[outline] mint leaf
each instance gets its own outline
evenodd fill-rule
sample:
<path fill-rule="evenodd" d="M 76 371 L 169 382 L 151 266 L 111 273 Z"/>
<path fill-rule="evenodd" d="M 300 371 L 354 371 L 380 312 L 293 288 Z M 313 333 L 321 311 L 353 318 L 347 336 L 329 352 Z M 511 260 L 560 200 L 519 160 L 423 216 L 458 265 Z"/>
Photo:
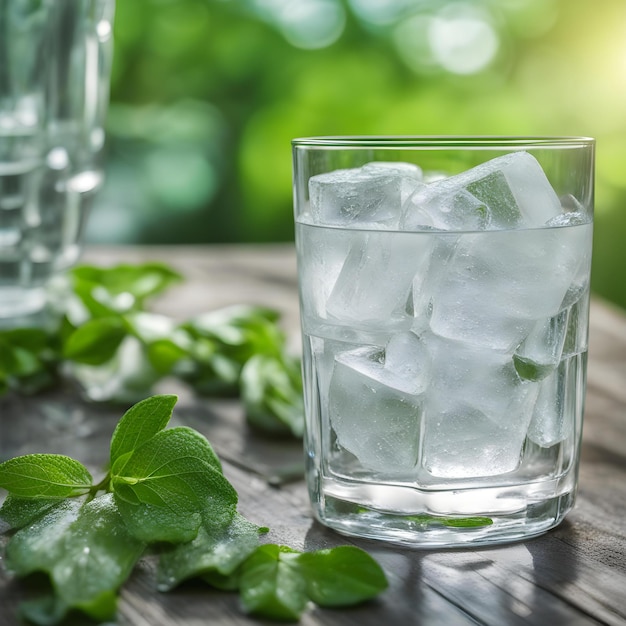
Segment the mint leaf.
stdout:
<path fill-rule="evenodd" d="M 0 486 L 12 494 L 24 498 L 64 498 L 86 493 L 92 487 L 92 477 L 86 468 L 80 463 L 66 456 L 49 454 L 33 454 L 13 458 L 0 464 Z"/>
<path fill-rule="evenodd" d="M 118 317 L 105 317 L 90 320 L 78 328 L 68 337 L 64 347 L 64 356 L 73 361 L 90 365 L 100 365 L 110 360 L 114 355 L 128 331 L 123 319 Z"/>
<path fill-rule="evenodd" d="M 0 518 L 13 529 L 18 529 L 30 523 L 52 508 L 64 501 L 57 498 L 52 499 L 40 498 L 22 498 L 9 494 L 4 501 L 0 509 Z"/>
<path fill-rule="evenodd" d="M 75 280 L 89 284 L 97 285 L 106 291 L 111 299 L 122 294 L 127 294 L 133 297 L 133 305 L 142 303 L 146 298 L 161 292 L 173 284 L 181 281 L 181 275 L 163 263 L 150 262 L 136 265 L 130 265 L 124 263 L 107 268 L 97 267 L 90 265 L 85 265 L 77 267 L 71 272 Z M 101 294 L 100 300 L 107 302 Z"/>
<path fill-rule="evenodd" d="M 423 514 L 421 515 L 415 515 L 403 516 L 403 519 L 423 525 L 438 525 L 461 528 L 464 527 L 478 527 L 492 525 L 494 521 L 488 517 L 448 517 Z"/>
<path fill-rule="evenodd" d="M 371 556 L 358 548 L 349 545 L 336 548 L 301 554 L 297 557 L 297 563 L 306 582 L 307 593 L 310 599 L 320 606 L 328 607 L 347 606 L 359 603 L 377 595 L 388 587 L 388 582 L 382 569 Z"/>
<path fill-rule="evenodd" d="M 43 595 L 33 600 L 22 602 L 20 606 L 20 615 L 27 620 L 39 626 L 52 626 L 63 623 L 72 609 L 84 608 L 84 612 L 99 622 L 109 621 L 116 613 L 117 598 L 114 591 L 105 591 L 97 598 L 93 599 L 84 607 L 70 607 L 63 599 L 51 592 Z M 82 623 L 74 619 L 69 623 Z"/>
<path fill-rule="evenodd" d="M 76 363 L 72 364 L 71 373 L 84 389 L 85 395 L 95 401 L 108 401 L 129 405 L 146 398 L 150 389 L 159 380 L 160 376 L 150 364 L 144 353 L 144 348 L 136 337 L 127 336 L 122 342 L 112 359 L 100 366 L 84 365 Z"/>
<path fill-rule="evenodd" d="M 7 543 L 7 565 L 18 574 L 23 575 L 36 571 L 49 573 L 55 593 L 54 602 L 46 599 L 25 607 L 26 615 L 40 623 L 57 623 L 71 609 L 77 609 L 97 620 L 111 619 L 115 613 L 117 589 L 126 579 L 145 548 L 144 544 L 129 534 L 115 506 L 112 494 L 106 494 L 84 504 L 78 500 L 69 500 L 43 516 L 29 527 L 19 530 Z"/>
<path fill-rule="evenodd" d="M 65 534 L 73 522 L 77 519 L 80 508 L 83 503 L 81 499 L 68 499 L 61 502 L 29 525 L 18 530 L 9 541 L 6 547 L 6 567 L 20 577 L 37 571 L 50 572 L 62 552 Z"/>
<path fill-rule="evenodd" d="M 147 349 L 147 358 L 156 371 L 161 375 L 167 375 L 171 373 L 179 362 L 188 356 L 188 351 L 175 341 L 171 339 L 159 339 L 148 344 Z"/>
<path fill-rule="evenodd" d="M 279 358 L 260 354 L 251 357 L 242 368 L 240 383 L 241 396 L 245 409 L 248 422 L 268 432 L 280 433 L 288 433 L 301 438 L 304 428 L 304 412 L 302 392 L 302 382 L 299 364 L 283 356 Z"/>
<path fill-rule="evenodd" d="M 466 527 L 479 527 L 488 526 L 493 524 L 493 520 L 488 517 L 465 517 L 463 518 L 443 518 L 442 522 L 445 526 L 461 528 Z"/>
<path fill-rule="evenodd" d="M 204 511 L 210 512 L 216 517 L 230 519 L 234 513 L 238 495 L 218 468 L 215 454 L 207 440 L 194 430 L 186 427 L 179 427 L 159 432 L 131 453 L 119 473 L 112 473 L 111 483 L 120 512 L 133 535 L 146 542 L 163 541 L 175 543 L 189 541 L 196 537 Z"/>
<path fill-rule="evenodd" d="M 321 606 L 332 607 L 349 606 L 371 598 L 387 588 L 388 584 L 384 573 L 378 564 L 365 552 L 355 547 L 346 546 L 309 553 L 300 553 L 283 546 L 265 545 L 258 548 L 255 552 L 241 567 L 240 588 L 242 604 L 247 612 L 274 619 L 287 620 L 298 620 L 309 599 Z"/>
<path fill-rule="evenodd" d="M 193 541 L 178 545 L 163 553 L 160 559 L 157 577 L 159 590 L 168 591 L 185 580 L 197 576 L 202 576 L 210 582 L 210 575 L 217 574 L 217 578 L 212 578 L 220 588 L 224 588 L 224 582 L 259 545 L 259 528 L 236 512 L 228 526 L 204 522 L 200 528 L 197 536 Z"/>
<path fill-rule="evenodd" d="M 56 378 L 56 363 L 58 356 L 55 352 L 54 347 L 55 339 L 45 331 L 39 328 L 16 328 L 8 330 L 0 330 L 0 395 L 12 388 L 24 393 L 34 393 L 50 385 Z"/>
<path fill-rule="evenodd" d="M 186 367 L 176 373 L 188 382 L 199 392 L 209 394 L 235 392 L 242 366 L 255 354 L 264 354 L 278 357 L 282 353 L 284 345 L 284 336 L 280 331 L 276 323 L 279 316 L 277 312 L 267 308 L 241 305 L 228 307 L 195 317 L 180 327 L 194 340 L 190 352 L 190 360 L 186 363 Z"/>
<path fill-rule="evenodd" d="M 240 594 L 243 607 L 246 612 L 256 615 L 273 619 L 297 621 L 308 603 L 306 588 L 306 582 L 300 570 L 297 560 L 299 553 L 287 547 L 267 544 L 259 547 L 251 557 L 243 564 L 240 579 Z"/>
<path fill-rule="evenodd" d="M 18 347 L 26 350 L 30 352 L 38 352 L 48 347 L 48 334 L 43 329 L 35 327 L 24 327 L 5 330 L 0 332 L 0 338 L 8 344 L 14 347 Z"/>
<path fill-rule="evenodd" d="M 556 367 L 554 364 L 541 364 L 529 359 L 513 354 L 513 363 L 519 377 L 525 380 L 535 381 L 541 381 L 554 371 Z"/>
<path fill-rule="evenodd" d="M 235 305 L 200 315 L 192 319 L 186 326 L 199 336 L 214 339 L 228 346 L 239 347 L 244 351 L 249 351 L 252 346 L 256 346 L 258 352 L 267 353 L 274 352 L 276 344 L 282 344 L 282 336 L 275 324 L 279 317 L 278 312 L 272 309 L 257 306 Z"/>
<path fill-rule="evenodd" d="M 27 620 L 39 626 L 52 626 L 61 622 L 68 612 L 68 608 L 53 592 L 43 594 L 43 595 L 35 599 L 22 602 L 20 606 L 20 615 Z"/>
<path fill-rule="evenodd" d="M 144 550 L 145 545 L 130 535 L 115 505 L 112 494 L 105 494 L 83 505 L 76 520 L 70 527 L 64 537 L 64 541 L 56 562 L 50 573 L 56 593 L 68 607 L 80 609 L 92 618 L 100 620 L 115 617 L 116 591 L 126 579 Z"/>
<path fill-rule="evenodd" d="M 143 312 L 139 312 L 126 315 L 126 320 L 131 331 L 143 345 L 149 362 L 160 375 L 170 374 L 177 362 L 188 356 L 193 347 L 193 340 L 187 332 L 178 327 L 172 319 L 163 315 Z"/>
<path fill-rule="evenodd" d="M 112 469 L 121 457 L 132 452 L 166 427 L 171 418 L 173 410 L 178 398 L 174 395 L 157 395 L 146 399 L 134 405 L 122 416 L 115 429 L 112 436 L 110 450 L 110 462 Z"/>

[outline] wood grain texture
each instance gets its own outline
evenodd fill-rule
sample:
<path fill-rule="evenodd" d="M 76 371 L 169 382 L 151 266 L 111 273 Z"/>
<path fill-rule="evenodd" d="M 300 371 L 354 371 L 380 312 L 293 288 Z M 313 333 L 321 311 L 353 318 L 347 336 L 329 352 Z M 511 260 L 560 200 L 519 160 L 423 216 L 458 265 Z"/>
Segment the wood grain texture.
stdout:
<path fill-rule="evenodd" d="M 374 601 L 352 610 L 310 610 L 301 621 L 304 626 L 455 625 L 625 625 L 626 619 L 626 315 L 595 299 L 592 303 L 587 397 L 578 501 L 562 526 L 536 539 L 500 547 L 465 550 L 412 550 L 370 541 L 342 537 L 313 521 L 303 480 L 276 487 L 270 484 L 271 477 L 285 467 L 293 468 L 301 462 L 300 442 L 267 438 L 249 431 L 237 400 L 201 399 L 181 386 L 167 389 L 181 395 L 173 421 L 194 427 L 208 436 L 223 460 L 225 472 L 240 494 L 240 511 L 252 521 L 271 527 L 267 540 L 309 550 L 350 543 L 365 548 L 382 564 L 390 580 L 390 589 Z M 225 305 L 247 303 L 267 305 L 280 309 L 294 350 L 299 342 L 295 258 L 292 246 L 200 246 L 141 248 L 93 248 L 85 260 L 108 264 L 122 261 L 161 260 L 176 266 L 188 279 L 154 302 L 154 309 L 180 319 Z M 119 410 L 86 404 L 71 391 L 61 389 L 38 398 L 0 398 L 0 451 L 3 455 L 41 451 L 72 454 L 97 474 L 106 460 L 108 440 L 119 415 Z M 154 562 L 146 557 L 120 593 L 119 626 L 197 626 L 211 623 L 223 626 L 269 623 L 248 618 L 240 612 L 236 596 L 191 583 L 164 595 L 155 590 Z M 27 591 L 0 570 L 0 626 L 17 625 L 16 606 Z"/>

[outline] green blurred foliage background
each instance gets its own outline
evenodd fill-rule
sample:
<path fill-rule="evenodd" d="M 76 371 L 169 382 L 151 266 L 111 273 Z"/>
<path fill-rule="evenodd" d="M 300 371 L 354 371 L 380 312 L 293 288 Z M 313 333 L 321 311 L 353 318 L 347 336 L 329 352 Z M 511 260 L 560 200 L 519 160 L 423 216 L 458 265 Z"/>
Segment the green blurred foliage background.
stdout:
<path fill-rule="evenodd" d="M 626 52 L 626 2 L 622 0 L 474 0 L 117 0 L 114 61 L 109 119 L 107 181 L 92 214 L 87 238 L 93 242 L 181 243 L 290 241 L 293 237 L 290 139 L 301 136 L 339 134 L 504 134 L 583 135 L 597 137 L 596 220 L 593 283 L 595 292 L 626 308 L 624 272 L 626 265 Z"/>

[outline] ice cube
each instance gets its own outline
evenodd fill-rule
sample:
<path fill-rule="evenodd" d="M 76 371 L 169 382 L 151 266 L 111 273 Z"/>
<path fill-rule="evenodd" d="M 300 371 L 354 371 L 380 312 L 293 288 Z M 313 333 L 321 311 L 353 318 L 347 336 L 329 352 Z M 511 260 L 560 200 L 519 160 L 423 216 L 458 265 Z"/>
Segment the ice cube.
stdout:
<path fill-rule="evenodd" d="M 362 238 L 354 240 L 340 273 L 328 298 L 326 309 L 328 317 L 355 327 L 386 326 L 403 323 L 410 327 L 411 320 L 406 308 L 414 276 L 419 272 L 423 272 L 428 263 L 433 241 L 430 237 L 418 237 L 410 233 L 390 233 L 382 231 L 364 233 Z"/>
<path fill-rule="evenodd" d="M 422 187 L 423 175 L 421 168 L 415 164 L 403 162 L 395 162 L 377 161 L 365 164 L 361 169 L 365 173 L 385 174 L 393 176 L 398 176 L 400 179 L 400 205 L 401 207 L 417 188 Z"/>
<path fill-rule="evenodd" d="M 458 239 L 457 235 L 449 234 L 436 235 L 427 235 L 431 242 L 430 253 L 428 260 L 424 262 L 415 274 L 412 281 L 411 292 L 410 311 L 414 319 L 412 327 L 418 333 L 427 328 L 432 312 L 432 303 L 433 295 L 442 277 L 447 270 L 447 264 L 452 255 Z"/>
<path fill-rule="evenodd" d="M 522 227 L 532 228 L 541 226 L 551 218 L 561 213 L 561 203 L 538 161 L 529 152 L 519 151 L 498 157 L 454 177 L 458 183 L 489 208 L 492 229 Z"/>
<path fill-rule="evenodd" d="M 575 415 L 576 383 L 576 368 L 571 359 L 566 359 L 560 363 L 558 368 L 551 375 L 541 382 L 540 387 L 528 433 L 529 440 L 543 447 L 549 447 L 567 438 L 573 429 L 573 420 Z"/>
<path fill-rule="evenodd" d="M 368 226 L 375 224 L 380 228 L 392 228 L 398 226 L 401 207 L 404 200 L 419 184 L 420 171 L 410 173 L 386 166 L 371 164 L 365 167 L 339 170 L 311 177 L 309 181 L 310 208 L 313 222 L 317 224 L 351 226 L 359 225 Z"/>
<path fill-rule="evenodd" d="M 364 467 L 383 473 L 390 474 L 409 471 L 417 465 L 419 454 L 422 407 L 422 394 L 416 392 L 427 384 L 421 377 L 426 375 L 428 367 L 413 363 L 407 366 L 404 359 L 418 356 L 423 359 L 424 354 L 419 343 L 406 336 L 392 342 L 390 349 L 390 364 L 386 365 L 384 352 L 374 347 L 359 348 L 336 355 L 329 391 L 329 416 L 339 444 L 356 457 Z"/>
<path fill-rule="evenodd" d="M 579 226 L 590 223 L 590 219 L 582 212 L 565 212 L 567 213 L 562 213 L 553 217 L 546 222 L 546 226 L 551 227 L 562 227 Z"/>
<path fill-rule="evenodd" d="M 363 165 L 361 169 L 365 172 L 396 174 L 418 180 L 422 180 L 423 176 L 422 171 L 420 167 L 412 163 L 389 161 L 375 161 Z"/>
<path fill-rule="evenodd" d="M 429 381 L 431 357 L 422 339 L 412 331 L 395 333 L 387 343 L 385 350 L 384 368 L 386 375 L 393 378 L 395 386 L 411 394 L 419 394 L 424 392 Z"/>
<path fill-rule="evenodd" d="M 515 433 L 511 433 L 511 429 L 506 421 L 496 424 L 476 408 L 463 403 L 449 403 L 442 408 L 430 407 L 427 413 L 427 418 L 423 452 L 423 464 L 426 470 L 434 476 L 449 479 L 463 479 L 497 475 L 515 470 L 519 464 L 523 440 Z"/>
<path fill-rule="evenodd" d="M 445 272 L 433 294 L 433 308 L 430 324 L 433 331 L 440 335 L 478 345 L 488 345 L 495 349 L 506 351 L 514 349 L 529 333 L 537 320 L 553 317 L 561 310 L 564 298 L 585 259 L 580 251 L 590 249 L 591 226 L 586 225 L 573 228 L 547 228 L 462 234 Z"/>
<path fill-rule="evenodd" d="M 527 152 L 520 151 L 498 157 L 457 175 L 434 182 L 417 191 L 404 206 L 401 222 L 407 229 L 415 230 L 424 224 L 447 230 L 469 230 L 526 228 L 539 227 L 562 212 L 560 201 L 536 159 Z"/>
<path fill-rule="evenodd" d="M 316 334 L 315 329 L 321 320 L 327 319 L 326 304 L 351 248 L 358 249 L 363 245 L 364 234 L 359 231 L 346 231 L 335 229 L 324 229 L 310 225 L 296 224 L 296 234 L 302 319 L 303 331 Z"/>
<path fill-rule="evenodd" d="M 430 335 L 423 338 L 433 358 L 430 386 L 425 394 L 425 409 L 423 443 L 424 467 L 436 477 L 463 478 L 494 475 L 514 470 L 518 465 L 539 384 L 520 380 L 515 370 L 510 356 L 491 350 Z"/>
<path fill-rule="evenodd" d="M 432 382 L 427 394 L 430 402 L 434 402 L 439 407 L 448 402 L 455 404 L 464 403 L 475 408 L 495 423 L 510 420 L 512 406 L 525 405 L 530 387 L 536 387 L 521 379 L 517 373 L 510 355 L 481 346 L 475 346 L 458 341 L 445 339 L 431 334 L 423 334 L 422 339 L 432 358 Z M 522 428 L 524 432 L 530 419 L 530 414 Z"/>
<path fill-rule="evenodd" d="M 578 299 L 573 302 L 566 311 L 567 317 L 567 328 L 562 353 L 562 358 L 566 358 L 586 352 L 588 348 L 588 327 L 589 305 L 589 290 L 588 285 L 579 293 Z"/>
<path fill-rule="evenodd" d="M 517 373 L 522 379 L 538 381 L 544 378 L 553 372 L 560 360 L 567 331 L 568 311 L 564 310 L 551 318 L 538 321 L 528 335 L 515 351 L 513 360 Z"/>
<path fill-rule="evenodd" d="M 449 192 L 443 190 L 435 183 L 416 190 L 403 206 L 400 227 L 404 230 L 416 231 L 432 229 L 461 231 L 466 230 L 485 230 L 489 223 L 489 212 L 484 203 L 465 190 L 461 189 L 455 189 Z"/>

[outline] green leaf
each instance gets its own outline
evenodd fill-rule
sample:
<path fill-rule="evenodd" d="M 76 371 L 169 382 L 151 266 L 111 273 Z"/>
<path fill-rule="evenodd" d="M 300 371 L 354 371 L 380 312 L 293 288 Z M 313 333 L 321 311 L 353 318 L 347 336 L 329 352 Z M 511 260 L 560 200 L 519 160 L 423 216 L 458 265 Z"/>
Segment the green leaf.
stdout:
<path fill-rule="evenodd" d="M 81 607 L 70 607 L 57 595 L 51 592 L 42 595 L 35 599 L 22 602 L 19 607 L 20 615 L 27 620 L 39 626 L 54 626 L 65 622 L 65 619 L 72 610 L 80 610 Z M 109 591 L 102 593 L 99 597 L 91 600 L 85 608 L 85 612 L 93 619 L 102 622 L 107 621 L 114 617 L 116 612 L 117 597 L 115 592 Z M 82 623 L 78 621 L 78 614 L 70 623 Z"/>
<path fill-rule="evenodd" d="M 65 498 L 86 493 L 92 485 L 92 477 L 86 468 L 80 463 L 66 456 L 49 454 L 33 454 L 9 459 L 0 465 L 0 486 L 12 494 L 24 498 Z"/>
<path fill-rule="evenodd" d="M 173 320 L 166 316 L 143 312 L 137 312 L 126 316 L 126 320 L 131 331 L 145 347 L 147 356 L 151 364 L 159 374 L 164 375 L 169 374 L 177 362 L 182 359 L 188 357 L 193 348 L 193 340 L 187 331 L 178 328 Z"/>
<path fill-rule="evenodd" d="M 66 310 L 68 321 L 75 327 L 79 326 L 84 323 L 90 318 L 102 318 L 124 313 L 133 308 L 136 304 L 135 299 L 129 294 L 130 302 L 122 297 L 113 299 L 107 290 L 97 283 L 75 278 L 73 282 L 73 293 L 68 299 L 68 306 Z"/>
<path fill-rule="evenodd" d="M 262 355 L 255 355 L 248 360 L 242 369 L 240 383 L 241 396 L 249 423 L 266 431 L 278 433 L 290 433 L 297 437 L 301 437 L 304 429 L 304 412 L 301 377 L 299 364 L 284 357 L 278 358 Z"/>
<path fill-rule="evenodd" d="M 143 345 L 134 336 L 127 336 L 112 359 L 100 366 L 87 365 L 75 363 L 71 364 L 71 373 L 83 388 L 86 396 L 95 401 L 107 401 L 127 406 L 145 398 L 149 395 L 154 384 L 159 380 L 160 376 L 150 364 L 145 354 Z"/>
<path fill-rule="evenodd" d="M 248 560 L 243 564 L 240 579 L 240 591 L 242 604 L 245 611 L 253 615 L 286 621 L 297 621 L 307 605 L 306 583 L 297 561 L 299 553 L 283 546 L 267 544 L 258 548 Z"/>
<path fill-rule="evenodd" d="M 372 557 L 361 549 L 349 545 L 335 548 L 300 554 L 296 559 L 306 583 L 307 593 L 310 599 L 320 606 L 333 607 L 353 605 L 376 596 L 388 587 L 388 582 L 382 569 Z"/>
<path fill-rule="evenodd" d="M 53 341 L 44 330 L 37 328 L 16 328 L 0 332 L 0 378 L 4 383 L 5 391 L 12 387 L 23 393 L 32 393 L 48 386 L 54 379 L 53 371 L 54 367 L 53 362 L 59 358 L 52 348 Z"/>
<path fill-rule="evenodd" d="M 174 407 L 178 399 L 176 395 L 157 395 L 148 398 L 134 405 L 122 416 L 115 429 L 112 436 L 110 450 L 110 464 L 113 469 L 119 458 L 132 452 L 166 427 L 171 418 Z M 121 466 L 117 470 L 121 470 Z"/>
<path fill-rule="evenodd" d="M 13 346 L 22 348 L 31 352 L 37 352 L 47 348 L 49 340 L 47 332 L 41 328 L 33 327 L 23 327 L 21 328 L 16 328 L 0 332 L 0 337 Z"/>
<path fill-rule="evenodd" d="M 398 520 L 409 521 L 422 526 L 444 526 L 460 528 L 467 527 L 467 528 L 488 526 L 493 524 L 493 520 L 488 517 L 475 516 L 471 517 L 447 517 L 438 515 L 422 514 L 413 515 L 398 516 Z M 359 507 L 356 512 L 366 514 L 372 511 L 365 507 Z"/>
<path fill-rule="evenodd" d="M 13 529 L 18 529 L 30 523 L 54 507 L 58 506 L 63 500 L 56 498 L 52 499 L 38 498 L 22 498 L 9 494 L 4 501 L 0 509 L 0 518 Z"/>
<path fill-rule="evenodd" d="M 157 372 L 162 375 L 168 375 L 173 371 L 177 363 L 188 356 L 188 351 L 186 350 L 173 340 L 169 339 L 162 339 L 150 343 L 147 348 L 147 355 L 150 362 Z"/>
<path fill-rule="evenodd" d="M 70 527 L 65 535 L 61 553 L 51 572 L 51 576 L 57 594 L 67 606 L 80 609 L 94 619 L 111 619 L 115 614 L 115 592 L 126 579 L 144 550 L 145 545 L 130 535 L 115 505 L 112 494 L 105 494 L 87 503 L 81 508 L 78 518 Z"/>
<path fill-rule="evenodd" d="M 53 626 L 60 623 L 65 617 L 68 611 L 68 607 L 53 593 L 46 593 L 35 599 L 22 602 L 19 607 L 21 617 L 39 626 Z"/>
<path fill-rule="evenodd" d="M 272 337 L 272 348 L 276 342 L 276 338 L 280 336 L 275 324 L 279 318 L 279 313 L 269 308 L 245 305 L 234 305 L 200 315 L 192 319 L 187 326 L 200 336 L 217 339 L 225 344 L 233 346 L 242 346 L 248 344 L 256 338 L 258 344 L 260 336 L 266 333 Z"/>
<path fill-rule="evenodd" d="M 13 373 L 17 367 L 17 363 L 12 344 L 4 337 L 0 333 L 0 372 L 9 373 Z"/>
<path fill-rule="evenodd" d="M 185 580 L 197 576 L 206 576 L 216 573 L 219 577 L 217 584 L 223 589 L 226 580 L 257 547 L 259 543 L 259 528 L 236 512 L 226 527 L 220 522 L 216 524 L 206 520 L 200 528 L 197 536 L 193 541 L 176 546 L 161 555 L 157 576 L 158 586 L 161 591 L 168 591 Z"/>
<path fill-rule="evenodd" d="M 513 354 L 513 363 L 520 378 L 534 382 L 543 380 L 555 370 L 556 365 L 552 364 L 540 364 L 532 360 Z"/>
<path fill-rule="evenodd" d="M 62 552 L 66 533 L 73 522 L 77 519 L 80 509 L 83 504 L 82 499 L 69 499 L 63 501 L 30 524 L 17 531 L 9 541 L 6 547 L 6 567 L 19 576 L 23 576 L 39 571 L 50 572 Z"/>
<path fill-rule="evenodd" d="M 18 347 L 13 347 L 13 356 L 14 360 L 12 374 L 18 377 L 27 377 L 35 374 L 44 367 L 38 355 L 25 349 Z"/>
<path fill-rule="evenodd" d="M 161 292 L 174 283 L 178 282 L 182 279 L 181 275 L 165 264 L 154 262 L 134 265 L 121 264 L 108 268 L 104 268 L 86 265 L 75 268 L 71 273 L 79 280 L 102 286 L 113 296 L 124 294 L 129 294 L 140 303 L 147 297 Z"/>
<path fill-rule="evenodd" d="M 116 317 L 103 317 L 105 318 L 92 319 L 76 329 L 68 338 L 65 344 L 63 353 L 66 358 L 81 363 L 92 365 L 100 365 L 110 360 L 114 355 L 128 331 L 123 319 Z"/>
<path fill-rule="evenodd" d="M 255 354 L 263 354 L 278 357 L 283 351 L 285 339 L 283 334 L 277 326 L 278 313 L 270 309 L 251 306 L 231 306 L 198 316 L 180 327 L 185 330 L 196 340 L 200 339 L 209 340 L 215 347 L 213 353 L 219 354 L 221 358 L 229 361 L 236 369 L 237 374 L 245 362 Z M 200 354 L 196 358 L 201 359 Z"/>
<path fill-rule="evenodd" d="M 441 521 L 444 525 L 450 527 L 463 528 L 465 527 L 470 528 L 488 526 L 493 524 L 493 520 L 488 517 L 464 517 L 460 518 L 443 518 Z"/>
<path fill-rule="evenodd" d="M 51 623 L 62 618 L 69 609 L 78 609 L 97 621 L 114 618 L 116 602 L 116 591 L 126 579 L 145 548 L 144 544 L 129 534 L 114 503 L 112 494 L 106 494 L 84 504 L 77 500 L 69 500 L 42 517 L 33 524 L 18 531 L 9 541 L 7 547 L 7 565 L 22 576 L 35 571 L 43 571 L 49 573 L 55 592 L 55 600 L 52 604 L 44 600 L 26 610 L 43 621 L 47 613 Z"/>
<path fill-rule="evenodd" d="M 150 542 L 158 541 L 179 542 L 190 541 L 196 537 L 202 518 L 201 513 L 206 511 L 228 519 L 234 514 L 238 495 L 221 472 L 217 458 L 207 440 L 194 430 L 182 426 L 159 432 L 129 455 L 120 473 L 112 473 L 112 486 L 119 509 L 131 532 L 139 539 Z"/>

